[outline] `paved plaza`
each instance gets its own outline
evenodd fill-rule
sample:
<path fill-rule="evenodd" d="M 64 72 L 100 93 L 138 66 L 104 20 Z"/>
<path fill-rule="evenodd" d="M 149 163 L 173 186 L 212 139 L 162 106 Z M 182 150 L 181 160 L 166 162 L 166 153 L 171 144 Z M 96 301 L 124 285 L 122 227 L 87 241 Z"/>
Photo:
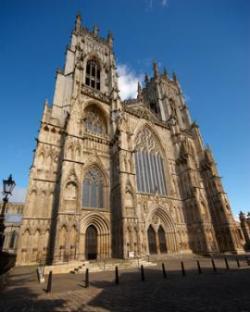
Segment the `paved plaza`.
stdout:
<path fill-rule="evenodd" d="M 234 258 L 229 259 L 230 270 L 227 270 L 223 258 L 215 260 L 217 272 L 213 271 L 210 258 L 199 258 L 202 271 L 202 274 L 198 274 L 196 259 L 188 258 L 181 259 L 173 258 L 164 260 L 167 271 L 167 278 L 163 278 L 161 261 L 158 262 L 157 266 L 145 268 L 145 281 L 142 281 L 139 268 L 119 272 L 119 285 L 114 284 L 115 272 L 89 273 L 89 288 L 85 288 L 85 274 L 62 274 L 53 276 L 52 287 L 52 293 L 46 293 L 47 279 L 43 285 L 38 283 L 34 267 L 17 267 L 11 271 L 7 287 L 2 292 L 0 298 L 0 312 L 15 311 L 21 312 L 30 311 L 103 311 L 146 311 L 202 311 L 206 312 L 213 311 L 239 311 L 243 312 L 250 311 L 250 268 L 245 260 L 241 259 L 239 268 Z M 180 260 L 184 261 L 186 276 L 182 275 Z"/>

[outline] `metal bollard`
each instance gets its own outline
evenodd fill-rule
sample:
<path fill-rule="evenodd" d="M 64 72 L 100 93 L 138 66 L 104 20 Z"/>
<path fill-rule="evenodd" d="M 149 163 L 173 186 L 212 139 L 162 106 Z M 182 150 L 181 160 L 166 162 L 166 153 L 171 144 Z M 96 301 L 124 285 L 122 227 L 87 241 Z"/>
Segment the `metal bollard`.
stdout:
<path fill-rule="evenodd" d="M 236 259 L 237 267 L 240 268 L 240 262 L 238 256 L 236 254 Z"/>
<path fill-rule="evenodd" d="M 39 268 L 36 269 L 38 270 L 36 270 L 38 282 L 40 282 Z"/>
<path fill-rule="evenodd" d="M 89 286 L 89 270 L 90 269 L 86 268 L 85 277 L 85 288 L 88 288 Z"/>
<path fill-rule="evenodd" d="M 245 256 L 246 262 L 249 267 L 250 265 L 250 260 L 248 256 Z"/>
<path fill-rule="evenodd" d="M 119 275 L 118 266 L 115 266 L 115 284 L 117 284 L 118 286 L 119 282 Z"/>
<path fill-rule="evenodd" d="M 197 260 L 197 262 L 198 274 L 202 274 L 202 271 L 199 260 Z"/>
<path fill-rule="evenodd" d="M 49 272 L 47 287 L 46 291 L 47 293 L 51 293 L 52 291 L 52 271 Z"/>
<path fill-rule="evenodd" d="M 166 280 L 167 276 L 167 273 L 166 272 L 164 263 L 162 263 L 162 270 L 163 276 Z"/>
<path fill-rule="evenodd" d="M 217 272 L 217 270 L 214 259 L 212 258 L 211 257 L 211 261 L 214 273 L 215 272 Z"/>
<path fill-rule="evenodd" d="M 182 260 L 181 263 L 182 275 L 183 277 L 186 276 L 186 271 L 185 270 L 184 263 Z"/>
<path fill-rule="evenodd" d="M 141 280 L 144 281 L 145 281 L 144 268 L 142 264 L 141 266 Z"/>
<path fill-rule="evenodd" d="M 227 257 L 225 255 L 224 259 L 226 267 L 226 270 L 230 270 L 230 269 Z"/>

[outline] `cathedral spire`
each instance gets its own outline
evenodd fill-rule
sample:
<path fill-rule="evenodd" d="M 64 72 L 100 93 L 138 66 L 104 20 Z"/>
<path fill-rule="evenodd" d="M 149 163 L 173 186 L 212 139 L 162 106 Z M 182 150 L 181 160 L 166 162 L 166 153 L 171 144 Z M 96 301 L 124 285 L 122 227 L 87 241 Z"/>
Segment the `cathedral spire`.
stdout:
<path fill-rule="evenodd" d="M 138 92 L 137 97 L 139 99 L 141 99 L 142 95 L 142 90 L 140 82 L 138 80 L 138 84 L 137 91 Z"/>
<path fill-rule="evenodd" d="M 145 84 L 145 85 L 149 82 L 149 78 L 147 73 L 146 73 L 144 78 Z"/>
<path fill-rule="evenodd" d="M 158 78 L 159 76 L 159 71 L 158 64 L 155 62 L 153 62 L 153 68 L 154 74 L 154 78 Z"/>
<path fill-rule="evenodd" d="M 173 72 L 172 76 L 174 81 L 177 82 L 177 77 L 175 72 Z"/>
<path fill-rule="evenodd" d="M 113 35 L 109 30 L 107 38 L 108 45 L 112 48 L 113 46 Z"/>
<path fill-rule="evenodd" d="M 99 27 L 96 25 L 94 25 L 93 30 L 94 37 L 95 35 L 97 37 L 99 34 Z"/>
<path fill-rule="evenodd" d="M 81 22 L 82 22 L 80 13 L 78 12 L 76 16 L 75 27 L 75 31 L 78 32 L 80 31 L 81 27 Z"/>
<path fill-rule="evenodd" d="M 168 78 L 168 74 L 166 68 L 164 66 L 163 76 L 166 78 Z"/>

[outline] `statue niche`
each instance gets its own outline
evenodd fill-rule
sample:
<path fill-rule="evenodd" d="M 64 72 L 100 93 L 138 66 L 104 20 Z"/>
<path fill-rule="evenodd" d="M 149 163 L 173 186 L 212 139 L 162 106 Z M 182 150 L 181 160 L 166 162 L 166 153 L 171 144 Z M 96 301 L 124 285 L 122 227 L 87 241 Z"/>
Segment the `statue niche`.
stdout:
<path fill-rule="evenodd" d="M 77 186 L 75 182 L 71 181 L 67 183 L 64 190 L 64 209 L 67 211 L 74 211 L 76 210 L 77 200 Z"/>
<path fill-rule="evenodd" d="M 126 194 L 125 199 L 126 213 L 127 217 L 134 217 L 132 218 L 136 217 L 134 202 L 134 199 L 132 193 L 129 191 L 127 191 Z"/>

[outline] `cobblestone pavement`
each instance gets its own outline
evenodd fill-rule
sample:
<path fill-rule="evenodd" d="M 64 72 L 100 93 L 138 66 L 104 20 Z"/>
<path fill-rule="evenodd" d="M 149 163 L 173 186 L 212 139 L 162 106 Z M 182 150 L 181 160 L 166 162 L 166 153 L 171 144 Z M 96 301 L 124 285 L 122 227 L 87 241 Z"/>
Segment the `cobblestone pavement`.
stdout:
<path fill-rule="evenodd" d="M 182 276 L 180 264 L 180 259 L 167 259 L 165 263 L 167 271 L 167 279 L 163 279 L 160 262 L 156 267 L 145 268 L 145 281 L 141 281 L 140 270 L 119 271 L 119 285 L 114 284 L 114 272 L 90 273 L 90 288 L 85 288 L 84 274 L 75 274 L 53 275 L 52 294 L 45 293 L 46 283 L 39 284 L 33 267 L 22 267 L 16 268 L 10 273 L 9 284 L 0 295 L 0 312 L 15 311 L 21 312 L 32 311 L 38 312 L 67 311 L 115 311 L 119 312 L 130 311 L 139 311 L 144 312 L 153 311 L 176 311 L 180 312 L 199 311 L 209 312 L 214 311 L 222 311 L 229 312 L 234 311 L 245 312 L 250 311 L 250 267 L 242 260 L 240 269 L 234 260 L 229 261 L 230 271 L 226 270 L 224 260 L 216 260 L 217 272 L 213 272 L 210 259 L 200 258 L 202 274 L 198 274 L 196 260 L 186 258 L 184 262 L 187 276 Z"/>

